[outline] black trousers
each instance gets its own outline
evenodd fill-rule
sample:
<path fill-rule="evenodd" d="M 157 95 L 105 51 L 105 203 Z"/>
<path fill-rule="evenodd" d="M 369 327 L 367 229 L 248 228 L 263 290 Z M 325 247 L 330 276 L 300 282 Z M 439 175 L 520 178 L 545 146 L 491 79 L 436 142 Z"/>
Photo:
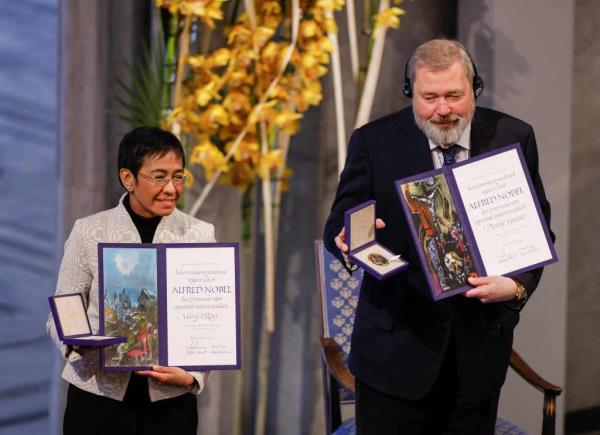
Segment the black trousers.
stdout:
<path fill-rule="evenodd" d="M 72 385 L 69 385 L 63 428 L 65 435 L 196 435 L 198 421 L 196 397 L 190 393 L 176 397 L 155 402 L 150 402 L 147 378 L 132 374 L 124 399 L 120 401 L 96 395 L 82 390 Z"/>
<path fill-rule="evenodd" d="M 456 356 L 454 347 L 450 345 L 441 370 L 432 390 L 422 398 L 417 400 L 409 400 L 387 395 L 373 389 L 356 379 L 356 422 L 358 435 L 439 435 L 443 434 L 462 435 L 493 435 L 500 391 L 499 390 L 484 402 L 474 402 L 461 393 L 456 366 Z"/>

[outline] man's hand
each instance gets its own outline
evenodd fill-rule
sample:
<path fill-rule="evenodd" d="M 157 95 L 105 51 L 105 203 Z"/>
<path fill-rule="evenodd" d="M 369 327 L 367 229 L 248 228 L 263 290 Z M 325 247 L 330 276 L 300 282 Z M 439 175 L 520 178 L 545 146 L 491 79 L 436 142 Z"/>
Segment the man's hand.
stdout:
<path fill-rule="evenodd" d="M 343 256 L 345 261 L 348 262 L 348 256 L 349 248 L 345 241 L 345 227 L 343 227 L 339 234 L 334 239 L 337 247 L 339 248 Z M 378 218 L 375 222 L 375 229 L 382 229 L 386 226 L 383 220 Z"/>
<path fill-rule="evenodd" d="M 142 371 L 135 372 L 139 375 L 152 378 L 162 383 L 167 384 L 181 386 L 191 386 L 194 382 L 194 377 L 186 371 L 178 367 L 169 367 L 154 365 L 156 366 L 152 366 L 152 370 Z"/>
<path fill-rule="evenodd" d="M 513 279 L 502 276 L 490 276 L 486 277 L 472 277 L 468 279 L 469 283 L 476 287 L 464 293 L 466 297 L 479 299 L 483 303 L 487 303 L 508 301 L 514 299 L 517 291 L 517 284 Z"/>

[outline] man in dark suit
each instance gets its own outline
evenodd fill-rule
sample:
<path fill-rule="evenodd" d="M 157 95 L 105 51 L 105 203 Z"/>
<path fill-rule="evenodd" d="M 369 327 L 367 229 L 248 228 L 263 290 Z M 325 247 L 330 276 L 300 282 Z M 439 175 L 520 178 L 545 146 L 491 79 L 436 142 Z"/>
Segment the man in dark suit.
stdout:
<path fill-rule="evenodd" d="M 531 126 L 513 117 L 489 109 L 475 108 L 475 100 L 483 86 L 470 57 L 462 45 L 451 40 L 432 40 L 418 47 L 408 63 L 404 91 L 412 100 L 412 106 L 356 129 L 350 141 L 348 155 L 324 234 L 325 245 L 351 269 L 355 266 L 348 261 L 343 216 L 345 211 L 367 200 L 376 199 L 377 217 L 377 239 L 392 251 L 403 255 L 411 266 L 393 277 L 380 281 L 366 274 L 363 280 L 353 333 L 350 366 L 357 380 L 356 418 L 358 434 L 493 434 L 500 390 L 505 378 L 511 352 L 514 328 L 518 322 L 520 310 L 539 282 L 542 268 L 511 277 L 493 276 L 468 279 L 474 288 L 465 293 L 436 302 L 431 301 L 424 273 L 394 186 L 394 181 L 471 157 L 502 146 L 517 143 L 521 145 L 544 216 L 549 224 L 550 209 L 538 171 L 537 145 Z"/>

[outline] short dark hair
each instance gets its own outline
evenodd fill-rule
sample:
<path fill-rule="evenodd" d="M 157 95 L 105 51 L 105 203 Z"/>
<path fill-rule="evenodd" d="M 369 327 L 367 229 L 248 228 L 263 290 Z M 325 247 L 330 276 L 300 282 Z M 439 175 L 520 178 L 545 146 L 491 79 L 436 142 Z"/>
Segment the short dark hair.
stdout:
<path fill-rule="evenodd" d="M 122 169 L 129 169 L 137 178 L 137 174 L 144 161 L 148 157 L 162 157 L 170 153 L 181 159 L 185 168 L 185 157 L 182 145 L 178 138 L 170 132 L 154 127 L 138 127 L 126 134 L 121 141 L 119 145 L 118 156 L 118 172 Z"/>

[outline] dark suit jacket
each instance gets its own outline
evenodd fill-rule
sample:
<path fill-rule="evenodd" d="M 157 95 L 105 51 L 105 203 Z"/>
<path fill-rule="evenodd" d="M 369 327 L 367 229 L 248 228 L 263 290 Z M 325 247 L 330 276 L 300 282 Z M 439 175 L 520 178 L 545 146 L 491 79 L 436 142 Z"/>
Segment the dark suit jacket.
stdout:
<path fill-rule="evenodd" d="M 452 334 L 454 339 L 460 388 L 474 400 L 483 400 L 501 387 L 505 378 L 512 346 L 513 330 L 519 319 L 518 312 L 505 303 L 484 304 L 459 295 L 437 302 L 431 300 L 423 272 L 393 181 L 434 169 L 427 138 L 416 126 L 412 109 L 408 108 L 372 122 L 356 130 L 351 137 L 346 164 L 341 176 L 335 200 L 324 231 L 324 240 L 327 248 L 341 259 L 341 254 L 333 240 L 343 226 L 343 216 L 345 211 L 369 199 L 376 200 L 377 216 L 385 221 L 386 227 L 376 233 L 378 241 L 395 253 L 400 254 L 410 263 L 408 269 L 381 282 L 366 273 L 363 280 L 353 333 L 350 366 L 356 377 L 364 383 L 381 392 L 413 400 L 423 397 L 433 387 Z M 538 171 L 538 157 L 536 141 L 531 126 L 515 118 L 489 109 L 477 108 L 472 122 L 471 133 L 471 157 L 508 144 L 520 143 L 543 212 L 549 225 L 550 209 Z M 524 284 L 530 297 L 540 280 L 542 268 L 514 277 Z"/>

